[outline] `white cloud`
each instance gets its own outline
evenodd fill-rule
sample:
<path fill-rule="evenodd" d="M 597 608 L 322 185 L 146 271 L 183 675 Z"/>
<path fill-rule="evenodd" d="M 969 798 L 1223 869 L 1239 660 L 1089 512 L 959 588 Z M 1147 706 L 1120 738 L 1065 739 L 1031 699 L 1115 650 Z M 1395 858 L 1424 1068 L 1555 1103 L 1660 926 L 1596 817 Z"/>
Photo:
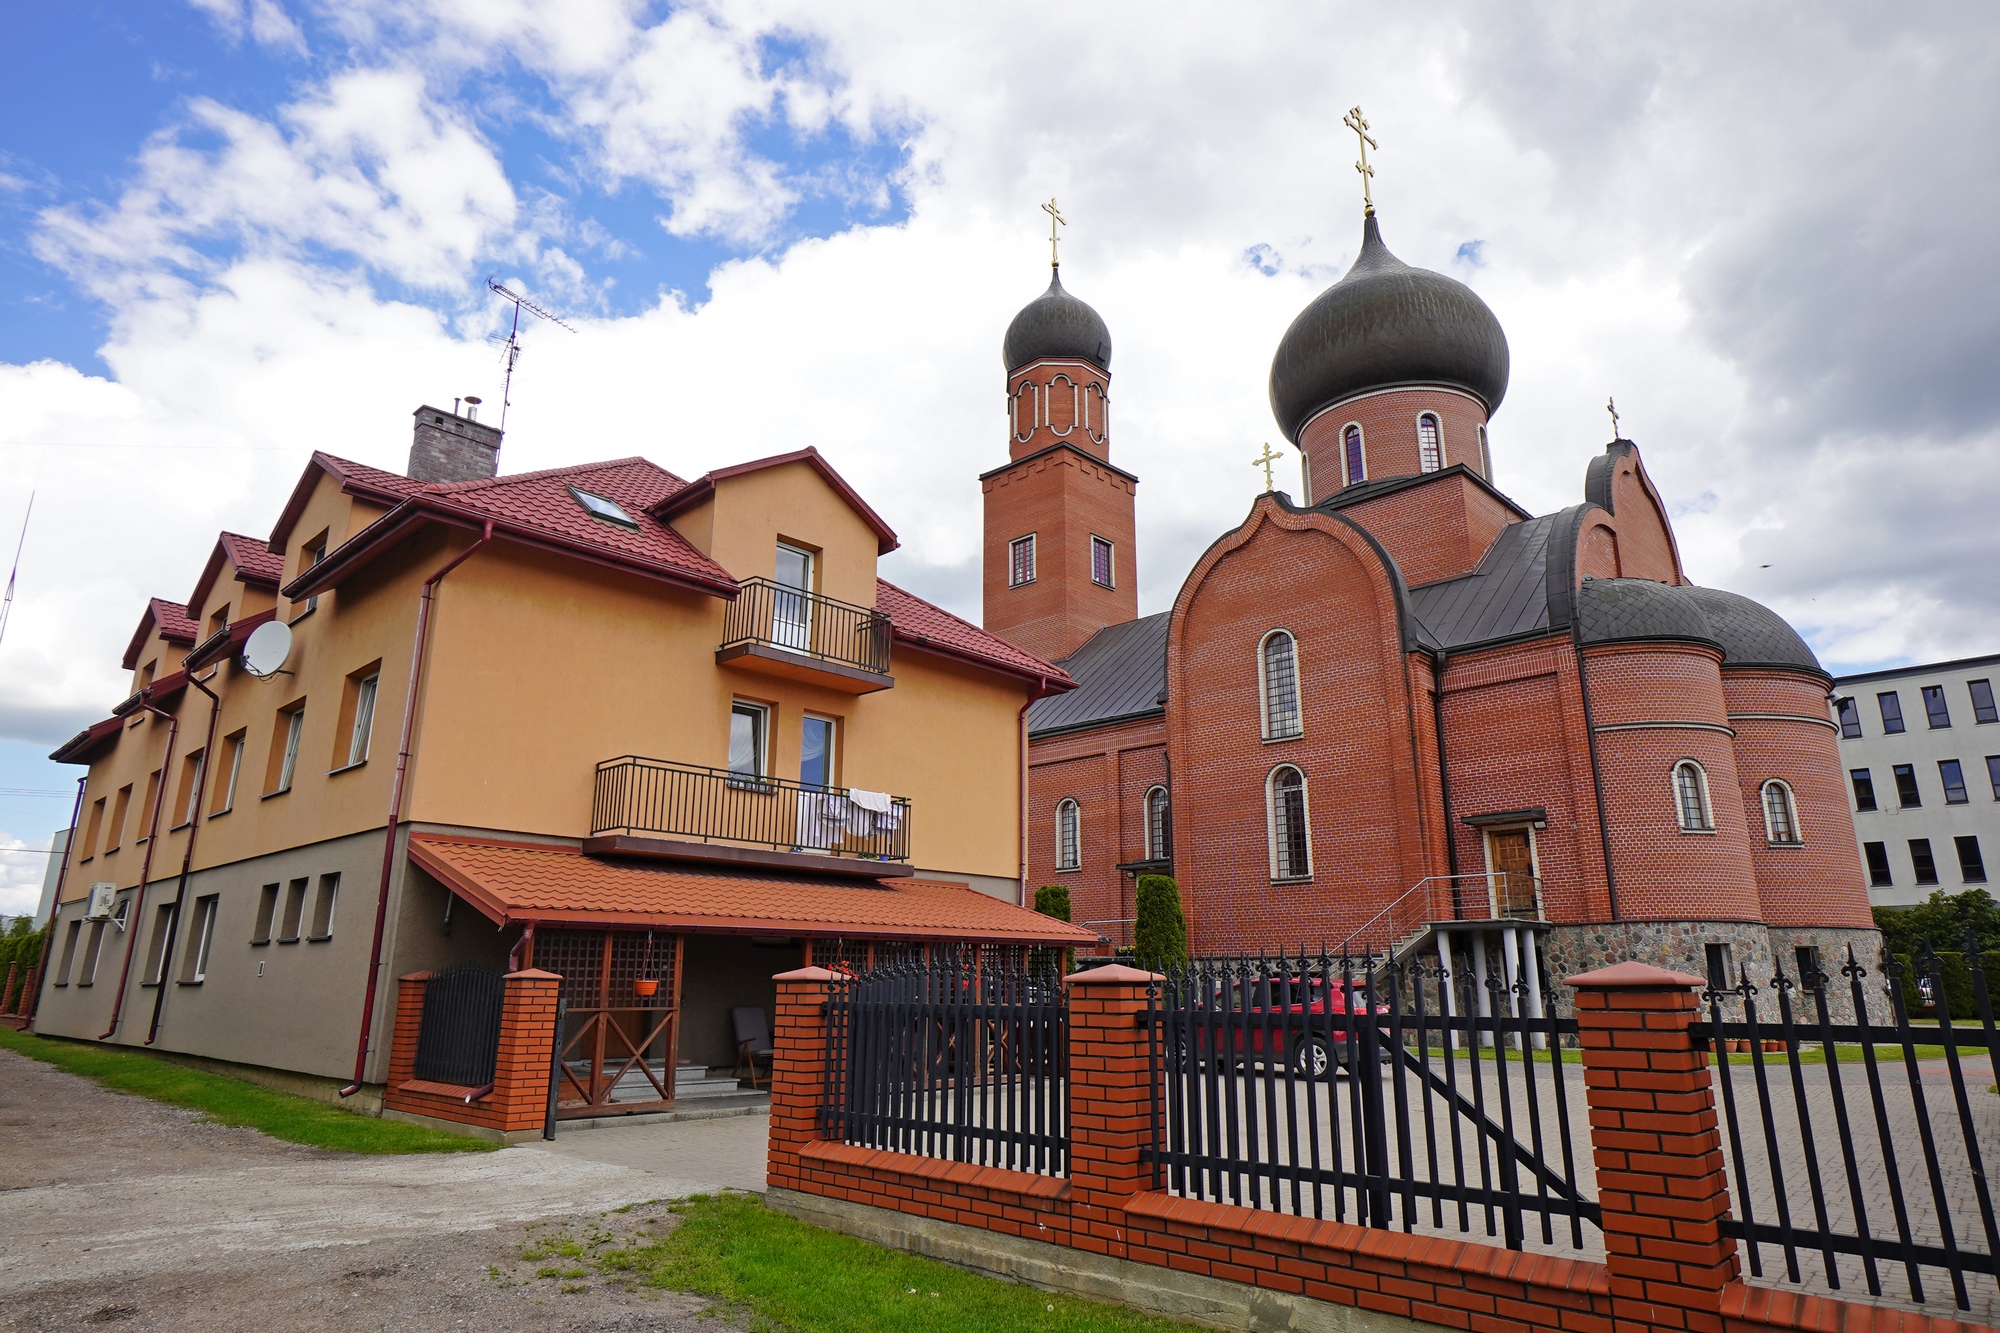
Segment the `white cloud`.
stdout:
<path fill-rule="evenodd" d="M 307 53 L 303 31 L 276 0 L 189 0 L 194 7 L 208 14 L 220 30 L 234 43 L 240 43 L 247 34 L 257 45 L 287 50 L 302 55 Z"/>

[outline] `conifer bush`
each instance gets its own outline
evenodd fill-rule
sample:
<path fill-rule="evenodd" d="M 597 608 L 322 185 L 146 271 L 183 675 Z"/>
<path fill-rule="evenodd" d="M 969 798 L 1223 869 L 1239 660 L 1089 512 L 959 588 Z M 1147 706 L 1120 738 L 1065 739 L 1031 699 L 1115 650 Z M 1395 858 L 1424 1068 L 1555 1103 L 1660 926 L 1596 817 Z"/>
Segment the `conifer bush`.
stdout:
<path fill-rule="evenodd" d="M 1184 963 L 1188 960 L 1187 930 L 1176 879 L 1163 875 L 1141 875 L 1137 882 L 1134 954 L 1140 967 L 1159 972 Z"/>

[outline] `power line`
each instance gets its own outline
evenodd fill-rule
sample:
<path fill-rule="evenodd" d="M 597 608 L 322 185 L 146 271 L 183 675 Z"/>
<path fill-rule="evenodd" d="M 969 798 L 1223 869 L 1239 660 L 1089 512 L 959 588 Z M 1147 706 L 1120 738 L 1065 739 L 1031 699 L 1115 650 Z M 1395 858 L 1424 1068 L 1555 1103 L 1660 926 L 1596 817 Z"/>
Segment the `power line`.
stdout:
<path fill-rule="evenodd" d="M 74 795 L 74 790 L 56 789 L 0 788 L 0 797 L 33 797 L 66 798 Z"/>

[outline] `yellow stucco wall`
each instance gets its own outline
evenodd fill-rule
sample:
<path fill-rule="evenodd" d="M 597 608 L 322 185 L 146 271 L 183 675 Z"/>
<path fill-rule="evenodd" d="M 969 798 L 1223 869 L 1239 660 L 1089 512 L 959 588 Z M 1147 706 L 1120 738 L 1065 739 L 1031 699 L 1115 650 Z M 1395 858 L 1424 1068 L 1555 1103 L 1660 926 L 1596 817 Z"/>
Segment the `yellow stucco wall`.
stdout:
<path fill-rule="evenodd" d="M 712 499 L 675 518 L 674 527 L 738 579 L 773 576 L 778 541 L 815 551 L 815 592 L 870 609 L 875 605 L 876 562 L 880 543 L 875 533 L 808 463 L 795 462 L 718 480 Z"/>

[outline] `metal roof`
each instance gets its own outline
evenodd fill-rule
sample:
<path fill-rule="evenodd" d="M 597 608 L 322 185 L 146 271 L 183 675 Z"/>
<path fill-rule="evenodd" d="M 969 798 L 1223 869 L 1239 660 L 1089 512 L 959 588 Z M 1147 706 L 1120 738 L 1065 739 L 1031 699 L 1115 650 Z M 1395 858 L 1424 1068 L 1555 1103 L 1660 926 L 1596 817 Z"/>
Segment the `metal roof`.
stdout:
<path fill-rule="evenodd" d="M 1101 629 L 1059 665 L 1080 685 L 1075 691 L 1037 701 L 1029 708 L 1028 723 L 1031 738 L 1127 718 L 1163 712 L 1166 683 L 1166 641 L 1171 612 L 1163 612 Z"/>
<path fill-rule="evenodd" d="M 1412 612 L 1432 642 L 1449 651 L 1479 643 L 1552 629 L 1547 592 L 1547 571 L 1550 537 L 1564 514 L 1538 516 L 1503 529 L 1472 574 L 1409 589 Z"/>

